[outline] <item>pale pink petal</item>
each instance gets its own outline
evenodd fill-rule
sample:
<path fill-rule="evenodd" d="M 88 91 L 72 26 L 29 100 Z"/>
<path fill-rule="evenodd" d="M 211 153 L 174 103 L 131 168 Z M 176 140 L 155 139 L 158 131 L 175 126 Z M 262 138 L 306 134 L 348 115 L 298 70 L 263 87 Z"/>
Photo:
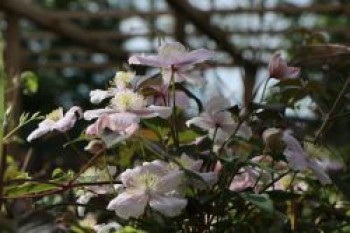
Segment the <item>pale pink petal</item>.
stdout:
<path fill-rule="evenodd" d="M 168 66 L 171 64 L 165 60 L 160 57 L 161 56 L 153 55 L 145 56 L 139 55 L 134 55 L 129 58 L 128 62 L 131 66 L 132 64 L 139 65 L 143 65 L 155 67 L 163 67 Z"/>
<path fill-rule="evenodd" d="M 308 162 L 308 167 L 312 170 L 314 174 L 323 185 L 330 184 L 332 183 L 332 181 L 328 175 L 323 169 L 322 167 L 318 165 L 316 161 L 312 159 L 309 159 Z"/>
<path fill-rule="evenodd" d="M 157 106 L 151 105 L 146 108 L 137 110 L 132 110 L 132 113 L 134 113 L 142 118 L 151 118 L 156 117 L 167 118 L 171 115 L 172 111 L 173 110 L 169 107 L 163 106 Z"/>
<path fill-rule="evenodd" d="M 300 68 L 296 67 L 287 67 L 286 69 L 285 78 L 289 78 L 294 79 L 299 77 L 300 73 Z"/>
<path fill-rule="evenodd" d="M 100 90 L 101 89 L 97 89 L 90 92 L 90 102 L 94 104 L 98 104 L 102 102 L 105 99 L 113 96 L 114 92 L 110 91 Z"/>
<path fill-rule="evenodd" d="M 201 116 L 197 117 L 195 117 L 187 121 L 186 122 L 186 126 L 189 127 L 193 124 L 194 125 L 205 130 L 209 130 L 214 128 L 216 127 L 215 123 L 210 116 L 206 113 L 202 113 Z"/>
<path fill-rule="evenodd" d="M 182 198 L 162 196 L 160 195 L 155 194 L 151 196 L 150 201 L 150 207 L 168 217 L 173 217 L 179 215 L 186 206 L 187 204 L 187 200 Z"/>
<path fill-rule="evenodd" d="M 249 173 L 244 172 L 244 173 L 236 175 L 230 185 L 229 189 L 236 192 L 240 192 L 250 187 L 253 187 L 255 183 L 255 182 L 253 178 L 254 177 L 250 177 Z"/>
<path fill-rule="evenodd" d="M 280 80 L 290 78 L 296 78 L 299 76 L 300 72 L 300 68 L 294 67 L 288 67 L 286 61 L 282 58 L 280 53 L 278 52 L 272 56 L 272 57 L 269 63 L 269 74 L 271 78 L 279 79 Z"/>
<path fill-rule="evenodd" d="M 218 96 L 211 98 L 209 102 L 207 103 L 206 108 L 206 112 L 210 113 L 211 114 L 218 113 L 216 112 L 222 111 L 231 106 L 229 100 L 221 96 Z"/>
<path fill-rule="evenodd" d="M 74 125 L 77 119 L 82 117 L 83 113 L 81 108 L 76 106 L 74 106 L 68 111 L 67 112 L 62 119 L 58 120 L 54 125 L 53 128 L 61 132 L 64 132 L 72 128 Z"/>
<path fill-rule="evenodd" d="M 176 91 L 175 94 L 175 100 L 176 106 L 177 106 L 183 109 L 187 109 L 189 106 L 189 98 L 184 92 L 180 91 Z M 172 99 L 171 102 L 172 104 Z"/>
<path fill-rule="evenodd" d="M 282 139 L 285 142 L 286 146 L 285 151 L 284 149 L 284 154 L 288 162 L 293 169 L 298 171 L 307 169 L 307 165 L 306 154 L 301 145 L 296 138 L 291 135 L 291 132 L 287 131 L 284 131 Z"/>
<path fill-rule="evenodd" d="M 76 202 L 79 204 L 85 205 L 86 204 L 89 202 L 91 198 L 96 197 L 97 195 L 91 192 L 88 192 L 84 194 L 79 197 Z M 84 217 L 85 210 L 85 206 L 78 206 L 77 208 L 78 216 L 82 217 L 83 215 Z"/>
<path fill-rule="evenodd" d="M 131 217 L 137 218 L 141 216 L 143 214 L 148 201 L 148 197 L 145 193 L 135 190 L 130 190 L 130 192 L 126 191 L 120 194 L 109 203 L 107 207 L 108 210 L 114 210 L 118 216 L 124 219 L 127 219 Z"/>
<path fill-rule="evenodd" d="M 180 163 L 186 168 L 195 171 L 200 171 L 201 168 L 203 163 L 203 160 L 195 160 L 189 157 L 186 153 L 182 153 L 180 159 Z"/>
<path fill-rule="evenodd" d="M 179 170 L 174 170 L 163 176 L 159 182 L 158 182 L 156 190 L 157 190 L 161 193 L 165 193 L 170 192 L 179 188 L 179 186 L 183 183 L 185 176 L 183 171 Z"/>
<path fill-rule="evenodd" d="M 116 111 L 112 109 L 104 108 L 106 109 L 102 109 L 90 110 L 84 112 L 84 119 L 87 120 L 91 120 L 95 118 L 97 118 L 104 114 L 116 113 Z"/>
<path fill-rule="evenodd" d="M 203 49 L 197 49 L 199 50 L 195 50 L 188 53 L 183 54 L 180 59 L 179 59 L 175 65 L 179 65 L 183 66 L 186 65 L 190 65 L 198 63 L 205 61 L 209 59 L 215 55 L 215 52 L 211 50 Z"/>
<path fill-rule="evenodd" d="M 199 189 L 206 189 L 208 187 L 210 188 L 217 183 L 218 179 L 218 174 L 215 172 L 207 172 L 201 173 L 197 172 L 197 174 L 201 177 L 202 181 L 197 179 L 193 180 L 194 182 L 194 186 Z M 205 184 L 203 182 L 204 180 Z"/>
<path fill-rule="evenodd" d="M 30 133 L 31 134 L 27 137 L 27 141 L 30 142 L 35 139 L 40 137 L 45 134 L 53 130 L 53 125 L 54 127 L 55 122 L 49 119 L 46 119 L 40 123 L 39 124 L 37 129 Z"/>

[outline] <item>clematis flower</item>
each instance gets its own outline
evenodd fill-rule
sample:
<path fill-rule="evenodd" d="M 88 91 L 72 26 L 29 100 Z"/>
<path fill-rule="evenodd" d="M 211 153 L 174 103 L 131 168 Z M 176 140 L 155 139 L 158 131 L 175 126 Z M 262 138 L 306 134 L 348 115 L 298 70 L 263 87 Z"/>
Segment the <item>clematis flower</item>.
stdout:
<path fill-rule="evenodd" d="M 202 181 L 199 180 L 195 178 L 190 177 L 187 181 L 188 184 L 192 185 L 197 188 L 201 189 L 205 189 L 207 185 L 207 187 L 211 187 L 217 183 L 218 178 L 218 174 L 215 172 L 201 172 L 200 170 L 202 166 L 203 162 L 203 160 L 195 160 L 189 157 L 187 154 L 183 153 L 178 161 L 183 167 L 184 168 L 193 172 L 200 177 L 201 177 Z M 176 169 L 180 169 L 177 164 L 172 164 L 172 167 Z M 205 184 L 202 184 L 204 180 Z"/>
<path fill-rule="evenodd" d="M 146 102 L 143 96 L 129 89 L 125 89 L 117 92 L 110 102 L 110 106 L 104 109 L 89 110 L 84 113 L 84 117 L 86 120 L 90 120 L 98 118 L 95 122 L 87 128 L 86 133 L 90 135 L 99 135 L 107 128 L 112 131 L 120 133 L 121 138 L 117 139 L 120 140 L 125 139 L 129 137 L 138 129 L 139 125 L 140 118 L 150 118 L 158 116 L 163 118 L 167 118 L 171 113 L 171 108 L 163 106 L 155 106 L 151 105 L 146 107 Z"/>
<path fill-rule="evenodd" d="M 112 82 L 111 83 L 112 87 L 107 90 L 103 90 L 99 89 L 93 90 L 90 93 L 90 102 L 94 104 L 98 104 L 102 102 L 104 99 L 111 98 L 119 91 L 122 90 L 127 89 L 127 87 L 131 85 L 131 81 L 133 80 L 135 76 L 135 72 L 127 72 L 119 71 L 121 72 L 117 72 Z"/>
<path fill-rule="evenodd" d="M 297 78 L 300 74 L 300 68 L 296 67 L 288 67 L 286 61 L 282 58 L 280 53 L 276 52 L 272 57 L 269 63 L 269 72 L 270 78 L 274 78 L 280 80 L 289 79 L 293 79 Z"/>
<path fill-rule="evenodd" d="M 199 117 L 195 117 L 185 123 L 188 127 L 192 124 L 209 132 L 209 134 L 213 139 L 215 130 L 216 130 L 216 135 L 215 141 L 217 144 L 221 144 L 230 137 L 235 130 L 238 125 L 232 118 L 230 113 L 224 110 L 230 107 L 229 101 L 223 97 L 219 96 L 211 99 L 208 103 L 205 112 L 201 113 Z M 252 134 L 250 127 L 245 124 L 241 124 L 241 125 L 237 132 L 237 135 L 246 139 L 250 138 Z"/>
<path fill-rule="evenodd" d="M 249 165 L 241 168 L 238 173 L 234 178 L 231 183 L 229 189 L 233 191 L 240 192 L 248 188 L 254 188 L 254 192 L 259 192 L 265 185 L 269 183 L 272 179 L 271 175 L 267 169 L 264 169 L 265 166 L 273 167 L 274 169 L 279 171 L 283 170 L 287 167 L 285 163 L 279 161 L 273 163 L 273 157 L 262 155 L 264 156 L 257 156 L 251 159 L 251 163 L 259 164 L 262 166 L 253 166 Z"/>
<path fill-rule="evenodd" d="M 155 67 L 159 67 L 163 68 L 163 78 L 166 85 L 170 85 L 172 72 L 174 72 L 175 78 L 175 82 L 180 82 L 188 79 L 187 71 L 191 69 L 192 65 L 205 61 L 214 56 L 214 52 L 210 50 L 204 49 L 200 49 L 189 52 L 186 49 L 181 43 L 177 42 L 172 42 L 170 43 L 165 43 L 158 48 L 158 54 L 154 55 L 144 56 L 136 55 L 129 58 L 129 64 L 144 65 Z"/>
<path fill-rule="evenodd" d="M 28 143 L 29 142 L 44 135 L 45 134 L 54 130 L 56 130 L 60 132 L 65 132 L 72 128 L 75 124 L 76 120 L 81 118 L 83 114 L 82 110 L 80 107 L 74 106 L 64 115 L 63 113 L 63 109 L 61 108 L 58 109 L 53 111 L 45 117 L 47 118 L 40 123 L 39 122 L 38 128 L 31 133 L 27 138 Z"/>
<path fill-rule="evenodd" d="M 179 215 L 183 209 L 187 204 L 187 200 L 181 197 L 175 195 L 183 181 L 183 173 L 177 170 L 164 173 L 165 169 L 162 169 L 162 164 L 167 164 L 160 161 L 156 163 L 147 163 L 142 166 L 138 166 L 133 169 L 128 169 L 123 173 L 121 175 L 121 179 L 124 189 L 120 194 L 109 203 L 107 209 L 115 211 L 118 216 L 125 219 L 132 217 L 137 218 L 143 214 L 147 205 L 148 205 L 153 209 L 168 217 L 173 217 Z"/>
<path fill-rule="evenodd" d="M 292 134 L 291 130 L 284 130 L 273 128 L 265 130 L 264 134 L 266 135 L 281 134 L 282 131 L 282 141 L 284 142 L 285 146 L 283 153 L 287 160 L 291 168 L 296 171 L 304 171 L 310 169 L 322 184 L 328 184 L 332 183 L 332 182 L 328 175 L 317 162 L 314 158 L 309 158 L 299 142 Z M 266 136 L 266 140 L 268 140 Z"/>

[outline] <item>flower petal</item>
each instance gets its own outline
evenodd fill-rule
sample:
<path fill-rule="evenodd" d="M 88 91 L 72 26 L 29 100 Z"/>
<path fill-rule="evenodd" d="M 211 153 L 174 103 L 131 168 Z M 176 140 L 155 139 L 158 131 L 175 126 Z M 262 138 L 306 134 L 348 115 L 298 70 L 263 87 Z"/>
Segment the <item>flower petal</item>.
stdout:
<path fill-rule="evenodd" d="M 156 190 L 160 193 L 166 193 L 174 191 L 177 191 L 182 183 L 183 183 L 185 176 L 184 172 L 180 170 L 173 170 L 175 171 L 171 171 L 162 177 L 161 178 L 161 179 L 157 184 Z"/>
<path fill-rule="evenodd" d="M 27 141 L 30 142 L 35 139 L 40 137 L 45 134 L 53 130 L 53 125 L 54 127 L 55 122 L 49 119 L 46 119 L 39 124 L 37 129 L 30 133 L 31 134 L 27 137 Z"/>
<path fill-rule="evenodd" d="M 150 203 L 149 203 L 151 207 L 152 208 L 158 211 L 164 215 L 168 217 L 173 217 L 179 215 L 184 208 L 185 208 L 187 204 L 187 200 L 182 198 L 172 197 L 163 196 L 155 194 L 153 195 L 152 195 L 150 199 Z"/>
<path fill-rule="evenodd" d="M 116 111 L 112 109 L 104 108 L 106 109 L 102 109 L 90 110 L 84 112 L 84 119 L 87 120 L 91 120 L 95 118 L 97 118 L 104 114 L 116 113 Z"/>
<path fill-rule="evenodd" d="M 76 202 L 79 204 L 83 205 L 87 204 L 90 200 L 92 198 L 96 196 L 98 196 L 91 192 L 88 192 L 84 194 L 79 197 Z M 83 215 L 84 217 L 85 211 L 85 206 L 78 206 L 77 208 L 78 216 L 82 217 Z"/>
<path fill-rule="evenodd" d="M 129 219 L 127 218 L 133 217 L 137 218 L 141 216 L 144 212 L 144 210 L 148 201 L 148 197 L 145 193 L 135 190 L 129 190 L 120 194 L 109 203 L 107 207 L 108 210 L 114 210 L 118 216 L 124 219 Z"/>
<path fill-rule="evenodd" d="M 141 117 L 142 118 L 151 118 L 159 116 L 159 117 L 163 118 L 167 118 L 171 115 L 172 111 L 173 110 L 169 107 L 163 106 L 157 106 L 151 105 L 144 109 L 132 110 L 132 113 L 134 113 Z"/>
<path fill-rule="evenodd" d="M 129 58 L 128 62 L 131 66 L 132 64 L 137 65 L 143 65 L 155 67 L 162 67 L 167 66 L 170 64 L 165 61 L 167 60 L 163 60 L 162 57 L 156 55 L 144 56 L 138 55 L 134 55 Z"/>
<path fill-rule="evenodd" d="M 322 167 L 318 165 L 318 163 L 314 160 L 313 159 L 309 159 L 308 161 L 308 165 L 311 170 L 312 170 L 314 174 L 323 185 L 330 184 L 332 183 L 332 181 L 328 175 L 322 168 Z"/>
<path fill-rule="evenodd" d="M 105 99 L 113 96 L 114 94 L 114 92 L 112 91 L 108 91 L 97 89 L 90 92 L 90 102 L 94 104 L 98 104 L 100 103 Z"/>
<path fill-rule="evenodd" d="M 183 54 L 180 59 L 179 59 L 175 65 L 179 65 L 183 66 L 186 65 L 190 65 L 202 62 L 209 59 L 215 55 L 215 52 L 211 50 L 205 49 L 197 49 L 199 50 L 195 50 L 188 53 Z"/>
<path fill-rule="evenodd" d="M 298 171 L 307 169 L 307 163 L 306 156 L 305 152 L 300 144 L 296 138 L 291 135 L 291 132 L 287 131 L 284 131 L 282 139 L 285 143 L 286 147 L 283 154 L 284 154 L 288 162 L 293 169 Z"/>
<path fill-rule="evenodd" d="M 62 119 L 58 120 L 54 125 L 53 128 L 61 132 L 64 132 L 72 128 L 74 125 L 78 117 L 81 118 L 83 114 L 82 110 L 80 107 L 74 106 L 68 111 L 67 112 Z M 78 116 L 76 115 L 77 113 L 78 115 Z"/>

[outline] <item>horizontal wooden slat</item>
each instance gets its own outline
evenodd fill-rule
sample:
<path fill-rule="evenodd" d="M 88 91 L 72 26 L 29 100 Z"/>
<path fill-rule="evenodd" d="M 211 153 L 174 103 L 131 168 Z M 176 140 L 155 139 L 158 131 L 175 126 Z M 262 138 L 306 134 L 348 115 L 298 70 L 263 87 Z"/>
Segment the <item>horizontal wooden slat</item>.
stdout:
<path fill-rule="evenodd" d="M 317 4 L 305 6 L 295 6 L 291 5 L 283 5 L 272 7 L 263 8 L 259 7 L 244 8 L 242 7 L 230 9 L 217 9 L 208 11 L 207 13 L 220 15 L 243 14 L 241 13 L 256 14 L 269 13 L 292 14 L 315 13 L 321 14 L 332 13 L 350 15 L 350 4 Z M 139 11 L 111 10 L 103 10 L 95 12 L 79 11 L 68 11 L 52 12 L 52 16 L 56 18 L 65 19 L 86 19 L 93 18 L 98 19 L 107 18 L 120 19 L 137 16 L 145 18 L 150 17 L 154 17 L 164 15 L 169 15 L 173 13 L 173 12 L 169 10 L 153 11 L 147 11 L 143 12 Z"/>

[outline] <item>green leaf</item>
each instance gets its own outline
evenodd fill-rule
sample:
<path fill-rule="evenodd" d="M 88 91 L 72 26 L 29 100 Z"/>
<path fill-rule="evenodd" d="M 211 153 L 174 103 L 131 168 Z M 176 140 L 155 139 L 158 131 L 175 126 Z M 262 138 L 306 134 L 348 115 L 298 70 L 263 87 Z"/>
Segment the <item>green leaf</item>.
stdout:
<path fill-rule="evenodd" d="M 268 194 L 257 194 L 243 193 L 242 192 L 241 197 L 247 201 L 248 201 L 260 209 L 264 211 L 269 214 L 273 214 L 274 212 L 274 208 L 272 200 L 270 199 Z"/>
<path fill-rule="evenodd" d="M 5 192 L 8 197 L 20 197 L 26 195 L 43 192 L 46 191 L 58 189 L 57 185 L 49 184 L 36 183 L 30 182 L 32 183 L 25 183 L 21 185 L 12 186 L 5 188 Z"/>
<path fill-rule="evenodd" d="M 23 93 L 26 95 L 28 95 L 36 93 L 38 89 L 38 78 L 34 72 L 28 71 L 24 71 L 21 75 L 21 80 L 24 85 L 24 88 Z"/>

